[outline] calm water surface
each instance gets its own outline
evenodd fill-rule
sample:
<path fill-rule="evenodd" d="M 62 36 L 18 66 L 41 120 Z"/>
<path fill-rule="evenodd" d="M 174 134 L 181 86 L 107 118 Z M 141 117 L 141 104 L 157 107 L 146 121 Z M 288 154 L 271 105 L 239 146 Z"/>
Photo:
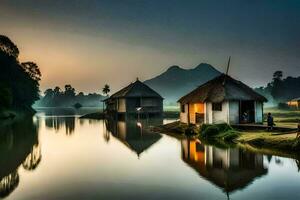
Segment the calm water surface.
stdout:
<path fill-rule="evenodd" d="M 68 114 L 48 112 L 40 112 L 32 119 L 26 119 L 11 125 L 2 125 L 0 131 L 0 197 L 6 199 L 139 199 L 228 199 L 290 199 L 299 199 L 300 174 L 297 161 L 293 159 L 256 154 L 236 149 L 222 149 L 212 146 L 205 146 L 199 140 L 189 139 L 180 140 L 169 136 L 149 132 L 143 128 L 156 124 L 166 123 L 168 120 L 159 119 L 153 120 L 118 122 L 80 119 L 73 113 Z"/>

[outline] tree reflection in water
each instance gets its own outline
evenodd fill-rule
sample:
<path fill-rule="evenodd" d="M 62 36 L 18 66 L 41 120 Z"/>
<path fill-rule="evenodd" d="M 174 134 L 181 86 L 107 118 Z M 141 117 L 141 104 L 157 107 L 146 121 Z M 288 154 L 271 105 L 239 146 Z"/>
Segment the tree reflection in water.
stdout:
<path fill-rule="evenodd" d="M 75 127 L 75 117 L 58 117 L 52 116 L 54 117 L 46 117 L 45 122 L 46 127 L 49 128 L 53 129 L 58 132 L 61 128 L 65 128 L 65 134 L 68 135 L 72 135 L 74 133 Z"/>
<path fill-rule="evenodd" d="M 39 164 L 42 158 L 41 152 L 41 148 L 39 144 L 34 144 L 34 147 L 33 145 L 32 149 L 31 153 L 30 153 L 22 164 L 23 168 L 29 171 L 31 171 L 35 169 L 36 169 L 36 168 Z"/>
<path fill-rule="evenodd" d="M 0 167 L 0 197 L 2 198 L 6 197 L 13 192 L 18 185 L 20 180 L 18 172 L 18 168 L 22 165 L 25 170 L 34 170 L 38 166 L 41 161 L 41 151 L 40 146 L 38 142 L 38 135 L 36 126 L 33 122 L 32 117 L 24 118 L 10 124 L 0 126 Z"/>
<path fill-rule="evenodd" d="M 275 163 L 280 166 L 283 166 L 284 163 L 283 162 L 279 157 L 275 157 Z"/>
<path fill-rule="evenodd" d="M 106 126 L 105 130 L 104 127 L 103 126 L 104 131 L 103 129 L 103 133 L 104 141 L 108 143 L 110 139 L 110 131 L 108 129 L 109 126 L 108 121 L 105 120 L 105 128 Z"/>
<path fill-rule="evenodd" d="M 7 196 L 18 186 L 19 182 L 19 175 L 17 171 L 15 171 L 10 174 L 2 178 L 0 182 L 0 197 L 3 198 Z"/>
<path fill-rule="evenodd" d="M 294 160 L 296 165 L 298 169 L 298 172 L 300 172 L 300 158 L 299 157 Z"/>

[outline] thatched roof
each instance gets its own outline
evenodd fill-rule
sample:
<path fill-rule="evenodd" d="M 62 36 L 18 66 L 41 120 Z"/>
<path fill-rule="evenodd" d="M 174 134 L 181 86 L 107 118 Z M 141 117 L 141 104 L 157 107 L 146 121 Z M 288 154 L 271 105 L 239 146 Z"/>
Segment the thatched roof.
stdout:
<path fill-rule="evenodd" d="M 300 97 L 292 99 L 289 101 L 300 101 Z"/>
<path fill-rule="evenodd" d="M 120 98 L 140 97 L 147 97 L 162 98 L 160 94 L 159 94 L 148 86 L 137 79 L 135 82 L 130 84 L 112 95 L 111 95 L 109 99 Z"/>
<path fill-rule="evenodd" d="M 183 104 L 187 103 L 206 102 L 221 102 L 225 100 L 253 100 L 265 102 L 268 100 L 263 96 L 254 91 L 254 90 L 245 84 L 240 81 L 234 79 L 227 75 L 223 74 L 205 83 L 186 95 L 181 98 L 177 101 Z"/>

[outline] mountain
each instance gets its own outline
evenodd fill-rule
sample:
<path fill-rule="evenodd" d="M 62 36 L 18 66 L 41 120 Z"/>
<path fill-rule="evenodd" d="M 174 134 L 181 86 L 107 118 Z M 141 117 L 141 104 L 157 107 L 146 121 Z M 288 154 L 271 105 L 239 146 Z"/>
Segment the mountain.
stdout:
<path fill-rule="evenodd" d="M 176 104 L 177 100 L 182 96 L 186 94 L 194 89 L 200 85 L 212 79 L 221 74 L 221 73 L 209 64 L 205 63 L 201 63 L 196 67 L 192 69 L 184 69 L 178 66 L 173 66 L 169 67 L 167 71 L 155 77 L 144 82 L 146 84 L 152 88 L 165 98 L 165 104 L 170 104 L 168 105 Z"/>

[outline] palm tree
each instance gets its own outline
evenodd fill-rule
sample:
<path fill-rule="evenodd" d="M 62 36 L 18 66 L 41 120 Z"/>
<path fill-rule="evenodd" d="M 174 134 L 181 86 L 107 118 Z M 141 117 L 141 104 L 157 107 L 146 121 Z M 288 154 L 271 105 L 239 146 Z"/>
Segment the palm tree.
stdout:
<path fill-rule="evenodd" d="M 108 94 L 110 91 L 110 86 L 107 84 L 106 83 L 102 90 L 103 94 L 106 94 L 104 95 L 108 96 Z"/>
<path fill-rule="evenodd" d="M 106 83 L 102 89 L 102 93 L 108 97 L 108 93 L 110 92 L 110 86 L 107 84 Z M 104 100 L 103 102 L 103 112 L 104 110 Z"/>

